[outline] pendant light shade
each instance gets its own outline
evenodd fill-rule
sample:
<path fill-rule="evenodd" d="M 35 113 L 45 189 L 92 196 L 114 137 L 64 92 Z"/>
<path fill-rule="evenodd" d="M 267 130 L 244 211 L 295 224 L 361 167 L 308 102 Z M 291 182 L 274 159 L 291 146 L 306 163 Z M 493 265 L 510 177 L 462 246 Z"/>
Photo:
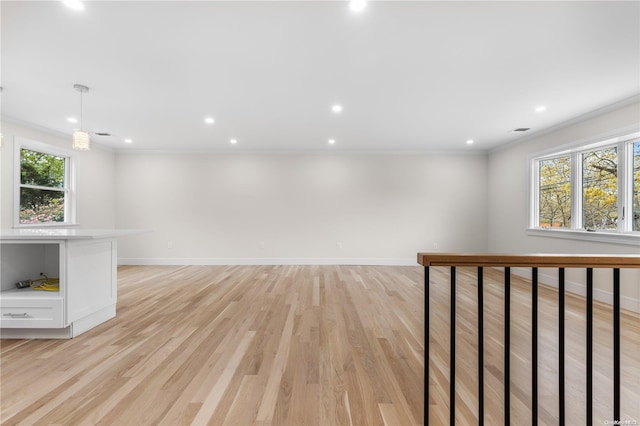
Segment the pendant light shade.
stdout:
<path fill-rule="evenodd" d="M 82 130 L 82 122 L 83 110 L 82 97 L 83 93 L 88 92 L 89 88 L 86 86 L 78 84 L 74 84 L 73 88 L 80 92 L 80 129 L 73 132 L 72 137 L 72 148 L 75 150 L 79 150 L 86 151 L 90 150 L 90 137 L 88 132 Z"/>
<path fill-rule="evenodd" d="M 89 133 L 81 130 L 75 130 L 72 135 L 72 148 L 75 150 L 87 151 L 90 150 L 90 138 Z"/>

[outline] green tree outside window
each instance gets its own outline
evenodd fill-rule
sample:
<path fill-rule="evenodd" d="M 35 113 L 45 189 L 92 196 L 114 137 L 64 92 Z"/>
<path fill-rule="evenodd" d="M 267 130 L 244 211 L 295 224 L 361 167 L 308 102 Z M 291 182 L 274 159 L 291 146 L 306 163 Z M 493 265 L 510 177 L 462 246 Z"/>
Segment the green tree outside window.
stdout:
<path fill-rule="evenodd" d="M 20 152 L 20 203 L 19 220 L 21 224 L 50 223 L 61 223 L 65 221 L 65 168 L 66 158 L 22 148 Z"/>

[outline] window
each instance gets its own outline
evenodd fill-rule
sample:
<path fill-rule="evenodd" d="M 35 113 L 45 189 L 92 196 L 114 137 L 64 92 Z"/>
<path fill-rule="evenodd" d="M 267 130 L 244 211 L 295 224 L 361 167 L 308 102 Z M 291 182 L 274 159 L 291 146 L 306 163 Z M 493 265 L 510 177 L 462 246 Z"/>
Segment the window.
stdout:
<path fill-rule="evenodd" d="M 538 156 L 532 159 L 530 230 L 543 232 L 547 235 L 554 235 L 553 231 L 568 231 L 589 233 L 593 237 L 592 232 L 622 236 L 640 237 L 640 133 L 634 134 Z M 572 234 L 571 232 L 556 232 L 554 236 Z"/>
<path fill-rule="evenodd" d="M 618 182 L 617 151 L 616 147 L 611 147 L 582 154 L 582 221 L 584 228 L 588 230 L 605 229 L 617 229 L 618 209 Z"/>
<path fill-rule="evenodd" d="M 633 205 L 632 209 L 633 225 L 633 231 L 640 231 L 640 142 L 636 142 L 633 146 Z"/>
<path fill-rule="evenodd" d="M 69 225 L 75 223 L 75 215 L 73 191 L 72 153 L 58 148 L 35 142 L 18 139 L 16 146 L 16 217 L 16 226 L 22 226 Z"/>
<path fill-rule="evenodd" d="M 539 164 L 539 226 L 545 228 L 570 228 L 571 208 L 571 158 L 568 156 L 564 156 L 546 160 L 541 160 Z"/>

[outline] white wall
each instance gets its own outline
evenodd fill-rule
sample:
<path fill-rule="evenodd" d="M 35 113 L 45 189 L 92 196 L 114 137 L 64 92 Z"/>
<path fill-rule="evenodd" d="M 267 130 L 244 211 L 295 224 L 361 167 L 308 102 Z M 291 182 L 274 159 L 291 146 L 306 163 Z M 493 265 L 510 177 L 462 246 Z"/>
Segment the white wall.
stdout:
<path fill-rule="evenodd" d="M 77 173 L 77 200 L 78 218 L 81 228 L 113 228 L 115 224 L 115 206 L 116 198 L 114 181 L 115 165 L 115 157 L 112 151 L 99 148 L 94 144 L 93 150 L 86 152 L 78 152 Z M 14 137 L 19 137 L 61 147 L 70 148 L 70 140 L 48 133 L 9 122 L 2 122 L 2 128 L 3 142 L 0 151 L 0 227 L 4 229 L 13 228 L 14 162 Z"/>
<path fill-rule="evenodd" d="M 640 253 L 638 246 L 568 240 L 527 235 L 528 157 L 539 151 L 597 137 L 640 123 L 640 103 L 633 104 L 491 153 L 488 157 L 468 155 L 319 153 L 167 154 L 160 153 L 118 154 L 97 147 L 79 155 L 79 217 L 83 228 L 137 228 L 152 231 L 119 241 L 119 257 L 122 263 L 320 263 L 415 263 L 416 252 L 433 250 L 436 242 L 440 251 L 485 252 Z M 68 147 L 69 140 L 12 123 L 2 123 L 3 146 L 0 150 L 0 227 L 12 227 L 13 167 L 13 136 Z M 640 271 L 623 271 L 623 306 L 640 311 Z M 596 272 L 596 296 L 608 301 L 611 281 L 609 271 Z M 584 271 L 568 271 L 569 289 L 583 293 Z M 543 278 L 553 284 L 557 271 L 542 270 Z"/>
<path fill-rule="evenodd" d="M 486 176 L 486 157 L 475 155 L 457 156 L 414 154 L 295 154 L 291 153 L 225 154 L 140 154 L 118 154 L 116 189 L 118 196 L 117 227 L 122 228 L 145 228 L 152 232 L 121 241 L 118 257 L 125 263 L 313 263 L 399 263 L 416 264 L 417 251 L 433 250 L 435 242 L 442 251 L 482 251 L 486 249 Z"/>
<path fill-rule="evenodd" d="M 527 235 L 529 171 L 528 159 L 534 154 L 551 148 L 588 140 L 609 136 L 613 133 L 622 132 L 640 124 L 640 103 L 636 103 L 605 113 L 526 141 L 491 153 L 488 160 L 489 169 L 488 176 L 488 251 L 500 253 L 581 253 L 640 254 L 640 246 L 571 240 Z M 640 311 L 640 270 L 622 270 L 621 292 L 623 296 L 623 306 Z M 610 271 L 594 271 L 596 294 L 602 300 L 610 300 L 611 278 Z M 584 292 L 584 270 L 569 271 L 566 277 L 569 288 L 580 293 Z M 540 271 L 552 285 L 557 277 L 557 271 L 544 270 Z"/>

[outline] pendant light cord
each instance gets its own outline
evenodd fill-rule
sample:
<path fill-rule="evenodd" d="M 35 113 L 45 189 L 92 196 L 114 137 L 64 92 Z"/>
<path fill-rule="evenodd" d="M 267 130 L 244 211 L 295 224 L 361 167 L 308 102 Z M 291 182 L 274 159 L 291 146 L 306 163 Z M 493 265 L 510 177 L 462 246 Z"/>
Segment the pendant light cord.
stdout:
<path fill-rule="evenodd" d="M 81 106 L 80 121 L 80 130 L 83 131 L 83 91 L 81 88 L 80 93 L 80 102 Z"/>

